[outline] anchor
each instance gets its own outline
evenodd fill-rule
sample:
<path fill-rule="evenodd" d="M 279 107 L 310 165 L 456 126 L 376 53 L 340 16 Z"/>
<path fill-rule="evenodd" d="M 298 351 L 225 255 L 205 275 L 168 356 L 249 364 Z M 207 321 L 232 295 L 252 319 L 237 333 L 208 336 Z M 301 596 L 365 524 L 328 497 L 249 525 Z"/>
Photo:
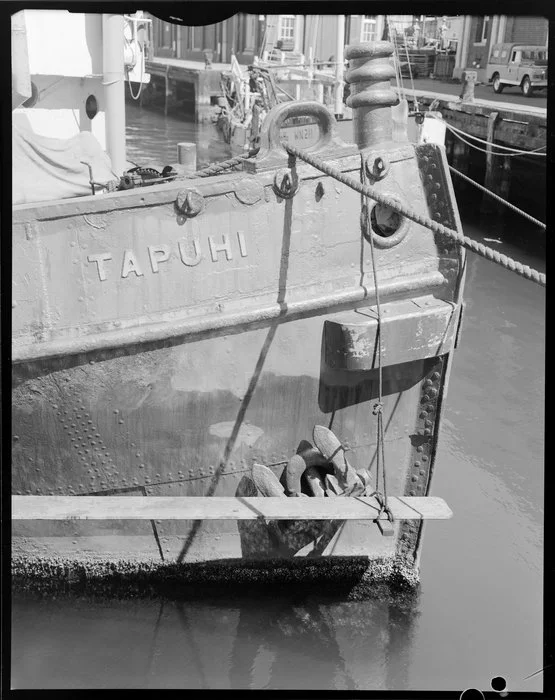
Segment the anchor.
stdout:
<path fill-rule="evenodd" d="M 328 498 L 374 495 L 370 482 L 370 473 L 365 469 L 358 471 L 350 464 L 345 455 L 346 449 L 331 430 L 321 425 L 315 425 L 313 432 L 313 444 L 306 440 L 301 441 L 295 454 L 290 458 L 280 480 L 266 465 L 254 463 L 251 470 L 249 485 L 246 490 L 244 481 L 239 487 L 236 495 L 289 498 L 307 497 Z M 295 553 L 300 549 L 325 533 L 326 543 L 337 529 L 333 521 L 324 523 L 317 521 L 279 521 L 271 520 L 266 522 L 266 534 L 272 545 L 283 555 L 284 552 Z M 260 530 L 261 524 L 242 524 L 241 528 L 243 536 L 251 540 L 255 537 L 260 547 L 262 534 Z M 383 535 L 393 534 L 392 528 L 388 529 L 386 524 L 379 523 L 380 529 Z M 305 492 L 302 485 L 303 476 L 306 482 Z"/>

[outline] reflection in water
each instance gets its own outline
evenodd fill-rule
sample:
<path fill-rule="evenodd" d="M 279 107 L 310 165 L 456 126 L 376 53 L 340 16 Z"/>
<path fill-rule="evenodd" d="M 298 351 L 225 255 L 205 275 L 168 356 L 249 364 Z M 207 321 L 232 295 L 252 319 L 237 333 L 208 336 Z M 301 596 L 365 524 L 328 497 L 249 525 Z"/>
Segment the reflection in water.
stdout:
<path fill-rule="evenodd" d="M 165 117 L 158 112 L 140 108 L 136 103 L 126 103 L 127 134 L 126 145 L 128 160 L 142 166 L 166 165 L 177 162 L 177 144 L 182 142 L 197 143 L 197 165 L 199 169 L 206 166 L 211 162 L 227 159 L 232 155 L 229 145 L 223 141 L 214 124 L 210 123 L 195 124 L 187 117 L 174 113 Z"/>
<path fill-rule="evenodd" d="M 421 596 L 412 610 L 391 601 L 328 603 L 269 599 L 223 604 L 144 601 L 14 600 L 12 643 L 13 687 L 102 688 L 277 688 L 459 690 L 470 687 L 489 689 L 492 676 L 506 677 L 509 691 L 541 692 L 542 675 L 524 678 L 542 667 L 542 597 L 545 290 L 473 254 L 468 254 L 467 303 L 461 340 L 454 360 L 431 495 L 444 497 L 454 512 L 453 520 L 427 523 L 422 558 Z M 174 162 L 178 141 L 198 141 L 198 166 L 231 155 L 211 124 L 198 127 L 176 116 L 167 117 L 128 104 L 128 158 L 144 165 Z M 470 220 L 476 202 L 460 207 L 466 234 L 476 239 L 499 238 L 498 250 L 544 271 L 543 235 L 517 218 Z"/>
<path fill-rule="evenodd" d="M 416 612 L 387 601 L 373 601 L 324 604 L 318 601 L 253 599 L 228 605 L 174 601 L 144 601 L 138 602 L 74 599 L 42 600 L 15 598 L 13 614 L 13 661 L 12 684 L 14 688 L 88 688 L 93 687 L 134 688 L 335 689 L 352 690 L 368 688 L 406 687 L 412 623 Z"/>
<path fill-rule="evenodd" d="M 346 672 L 344 660 L 333 632 L 318 605 L 296 605 L 284 600 L 261 610 L 257 606 L 241 608 L 234 644 L 230 674 L 231 685 L 235 688 L 251 688 L 256 678 L 262 684 L 253 687 L 272 688 L 336 688 L 336 675 L 346 679 L 347 687 L 352 688 L 352 680 Z"/>

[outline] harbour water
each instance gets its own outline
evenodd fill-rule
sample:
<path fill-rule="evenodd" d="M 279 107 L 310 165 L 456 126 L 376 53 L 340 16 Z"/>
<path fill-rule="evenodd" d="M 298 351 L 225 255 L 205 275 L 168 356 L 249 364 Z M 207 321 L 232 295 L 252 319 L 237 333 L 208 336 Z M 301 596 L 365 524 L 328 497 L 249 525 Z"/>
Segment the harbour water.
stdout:
<path fill-rule="evenodd" d="M 427 522 L 422 559 L 420 594 L 412 606 L 383 600 L 326 603 L 284 598 L 277 600 L 192 601 L 56 599 L 13 599 L 12 640 L 12 688 L 216 688 L 356 690 L 490 690 L 492 677 L 505 677 L 508 691 L 542 691 L 542 673 L 525 679 L 542 667 L 544 386 L 545 290 L 471 253 L 467 258 L 466 309 L 462 334 L 451 376 L 432 493 L 445 499 L 455 513 L 451 521 Z M 162 165 L 176 161 L 176 142 L 198 142 L 198 167 L 231 155 L 212 125 L 197 125 L 180 117 L 142 109 L 133 104 L 127 106 L 128 159 L 142 165 Z M 460 206 L 466 234 L 543 271 L 542 233 L 522 219 L 476 219 L 477 201 Z"/>

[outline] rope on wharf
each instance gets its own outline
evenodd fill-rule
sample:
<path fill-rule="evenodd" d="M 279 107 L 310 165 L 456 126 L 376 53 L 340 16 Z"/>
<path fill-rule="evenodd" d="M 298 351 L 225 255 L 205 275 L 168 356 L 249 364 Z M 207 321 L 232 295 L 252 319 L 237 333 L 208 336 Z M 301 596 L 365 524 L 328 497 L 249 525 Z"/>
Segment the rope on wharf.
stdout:
<path fill-rule="evenodd" d="M 152 178 L 148 181 L 149 185 L 162 182 L 169 182 L 177 180 L 184 180 L 197 179 L 219 175 L 239 165 L 246 160 L 255 156 L 257 154 L 253 152 L 246 155 L 237 156 L 227 160 L 212 164 L 202 169 L 189 174 L 178 176 L 174 174 Z M 106 189 L 110 192 L 116 191 L 120 183 L 119 179 L 104 184 L 95 182 L 91 180 L 89 184 L 107 188 Z"/>
<path fill-rule="evenodd" d="M 496 200 L 502 203 L 509 208 L 518 213 L 533 223 L 545 230 L 546 230 L 546 224 L 535 218 L 526 212 L 517 207 L 493 192 L 484 186 L 471 179 L 471 178 L 459 171 L 452 166 L 449 166 L 450 170 L 458 176 L 467 181 Z"/>
<path fill-rule="evenodd" d="M 195 179 L 218 175 L 239 165 L 253 156 L 249 155 L 241 155 L 227 160 L 212 164 L 187 176 L 186 179 Z"/>
<path fill-rule="evenodd" d="M 503 254 L 458 232 L 413 211 L 386 196 L 382 195 L 369 185 L 364 185 L 350 176 L 344 174 L 332 166 L 297 148 L 285 144 L 283 146 L 290 155 L 297 157 L 329 176 L 360 193 L 390 208 L 406 218 L 431 230 L 435 233 L 446 236 L 458 244 L 487 259 L 498 264 L 511 271 L 544 287 L 546 286 L 546 275 Z"/>

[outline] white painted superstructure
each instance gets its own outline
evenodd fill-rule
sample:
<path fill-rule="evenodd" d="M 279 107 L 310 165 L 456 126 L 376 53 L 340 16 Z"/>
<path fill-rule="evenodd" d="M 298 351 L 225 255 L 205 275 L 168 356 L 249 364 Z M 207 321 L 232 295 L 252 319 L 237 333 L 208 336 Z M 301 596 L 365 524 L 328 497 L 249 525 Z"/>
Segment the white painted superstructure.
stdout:
<path fill-rule="evenodd" d="M 101 14 L 75 13 L 64 10 L 24 10 L 12 17 L 12 25 L 23 26 L 27 45 L 27 66 L 13 65 L 14 72 L 28 71 L 33 88 L 31 99 L 27 101 L 28 107 L 20 106 L 14 110 L 14 120 L 24 119 L 38 135 L 66 139 L 84 131 L 90 131 L 106 150 L 106 121 L 103 79 L 103 39 Z M 91 95 L 96 99 L 97 110 L 93 117 L 87 115 L 86 104 Z"/>
<path fill-rule="evenodd" d="M 146 27 L 150 21 L 140 11 L 133 16 L 71 12 L 66 10 L 23 10 L 12 16 L 12 106 L 14 123 L 38 136 L 67 140 L 83 132 L 90 132 L 110 157 L 115 171 L 121 173 L 125 168 L 125 79 L 138 83 L 147 83 L 150 76 L 144 72 Z"/>

